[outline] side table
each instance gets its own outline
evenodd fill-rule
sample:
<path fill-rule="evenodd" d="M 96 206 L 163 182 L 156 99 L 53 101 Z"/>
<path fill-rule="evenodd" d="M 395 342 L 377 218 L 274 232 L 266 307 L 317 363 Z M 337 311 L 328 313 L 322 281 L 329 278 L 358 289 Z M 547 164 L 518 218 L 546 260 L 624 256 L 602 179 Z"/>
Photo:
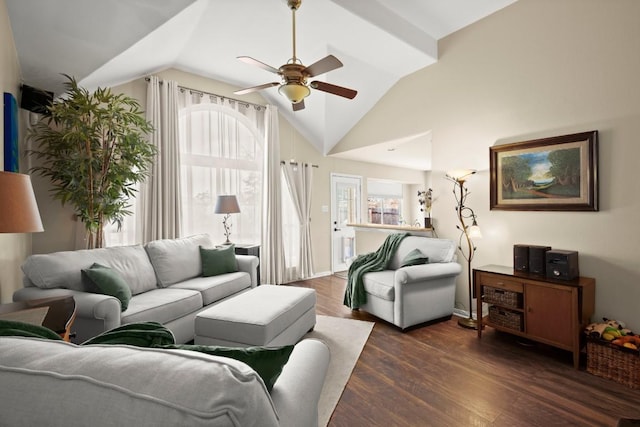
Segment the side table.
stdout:
<path fill-rule="evenodd" d="M 238 255 L 252 255 L 260 258 L 260 244 L 235 244 L 235 253 Z M 258 265 L 257 272 L 257 284 L 259 285 L 261 284 L 260 279 L 260 265 Z"/>
<path fill-rule="evenodd" d="M 4 314 L 15 313 L 26 310 L 43 307 L 49 307 L 48 311 L 41 325 L 58 333 L 66 342 L 70 341 L 70 330 L 76 315 L 76 308 L 75 301 L 72 296 L 62 296 L 60 297 L 54 297 L 22 301 L 0 305 L 0 314 Z"/>

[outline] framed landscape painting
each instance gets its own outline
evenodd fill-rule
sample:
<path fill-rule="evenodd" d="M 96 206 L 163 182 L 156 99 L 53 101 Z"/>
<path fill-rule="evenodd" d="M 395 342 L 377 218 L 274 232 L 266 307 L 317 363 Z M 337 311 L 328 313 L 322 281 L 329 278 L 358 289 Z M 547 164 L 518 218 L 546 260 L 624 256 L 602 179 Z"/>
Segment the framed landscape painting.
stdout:
<path fill-rule="evenodd" d="M 598 211 L 598 205 L 598 131 L 590 131 L 580 133 L 514 143 L 490 147 L 490 172 L 491 176 L 490 199 L 490 208 L 502 210 L 565 211 Z"/>

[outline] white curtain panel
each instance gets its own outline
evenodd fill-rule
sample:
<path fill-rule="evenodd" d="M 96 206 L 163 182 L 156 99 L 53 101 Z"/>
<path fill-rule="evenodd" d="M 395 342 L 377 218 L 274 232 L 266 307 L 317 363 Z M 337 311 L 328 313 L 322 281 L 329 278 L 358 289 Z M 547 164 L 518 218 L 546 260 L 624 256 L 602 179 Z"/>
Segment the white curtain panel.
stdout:
<path fill-rule="evenodd" d="M 208 233 L 214 242 L 221 242 L 225 240 L 221 214 L 215 214 L 213 210 L 217 195 L 236 195 L 241 213 L 232 214 L 230 240 L 237 244 L 259 244 L 261 239 L 262 191 L 263 179 L 262 175 L 266 126 L 266 108 L 188 89 L 182 89 L 179 94 L 180 119 L 180 138 L 182 161 L 182 187 L 183 231 L 186 235 Z"/>
<path fill-rule="evenodd" d="M 261 255 L 261 283 L 278 284 L 285 284 L 285 265 L 283 239 L 280 169 L 279 134 L 278 109 L 270 104 L 267 108 L 266 149 L 264 173 L 264 189 L 263 193 L 265 198 L 262 223 L 263 225 Z"/>
<path fill-rule="evenodd" d="M 158 153 L 149 177 L 142 185 L 140 191 L 142 203 L 138 203 L 139 209 L 137 216 L 141 238 L 137 241 L 148 242 L 154 240 L 180 237 L 181 233 L 180 187 L 180 163 L 178 117 L 178 82 L 166 80 L 162 83 L 156 75 L 148 78 L 146 118 L 152 123 L 154 130 L 150 137 L 150 141 L 156 146 Z"/>
<path fill-rule="evenodd" d="M 313 167 L 309 164 L 297 164 L 283 163 L 283 167 L 285 179 L 296 211 L 299 222 L 299 237 L 300 235 L 296 270 L 298 275 L 297 279 L 301 279 L 308 278 L 314 275 L 312 244 L 311 241 L 311 225 L 310 221 L 313 173 Z"/>

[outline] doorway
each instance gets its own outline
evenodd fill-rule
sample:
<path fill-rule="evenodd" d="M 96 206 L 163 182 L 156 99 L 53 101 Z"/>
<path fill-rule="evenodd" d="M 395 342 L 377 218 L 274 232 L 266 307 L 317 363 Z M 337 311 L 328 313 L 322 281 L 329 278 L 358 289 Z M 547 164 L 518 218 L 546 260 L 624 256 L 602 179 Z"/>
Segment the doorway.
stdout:
<path fill-rule="evenodd" d="M 358 176 L 335 174 L 331 173 L 331 245 L 332 273 L 341 272 L 348 270 L 347 261 L 356 255 L 355 228 L 346 226 L 349 224 L 357 224 L 361 222 L 362 193 L 362 177 Z"/>

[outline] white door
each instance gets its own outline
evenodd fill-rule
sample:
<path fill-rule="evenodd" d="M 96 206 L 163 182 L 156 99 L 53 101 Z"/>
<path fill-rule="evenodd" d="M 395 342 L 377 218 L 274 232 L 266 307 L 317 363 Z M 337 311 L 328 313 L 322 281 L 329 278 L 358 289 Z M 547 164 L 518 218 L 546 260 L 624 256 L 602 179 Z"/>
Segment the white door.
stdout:
<path fill-rule="evenodd" d="M 345 226 L 349 224 L 361 223 L 362 189 L 362 178 L 358 176 L 352 176 L 335 174 L 331 174 L 331 224 L 332 246 L 332 273 L 348 270 L 347 260 L 356 255 L 355 236 L 355 232 L 354 228 Z"/>

